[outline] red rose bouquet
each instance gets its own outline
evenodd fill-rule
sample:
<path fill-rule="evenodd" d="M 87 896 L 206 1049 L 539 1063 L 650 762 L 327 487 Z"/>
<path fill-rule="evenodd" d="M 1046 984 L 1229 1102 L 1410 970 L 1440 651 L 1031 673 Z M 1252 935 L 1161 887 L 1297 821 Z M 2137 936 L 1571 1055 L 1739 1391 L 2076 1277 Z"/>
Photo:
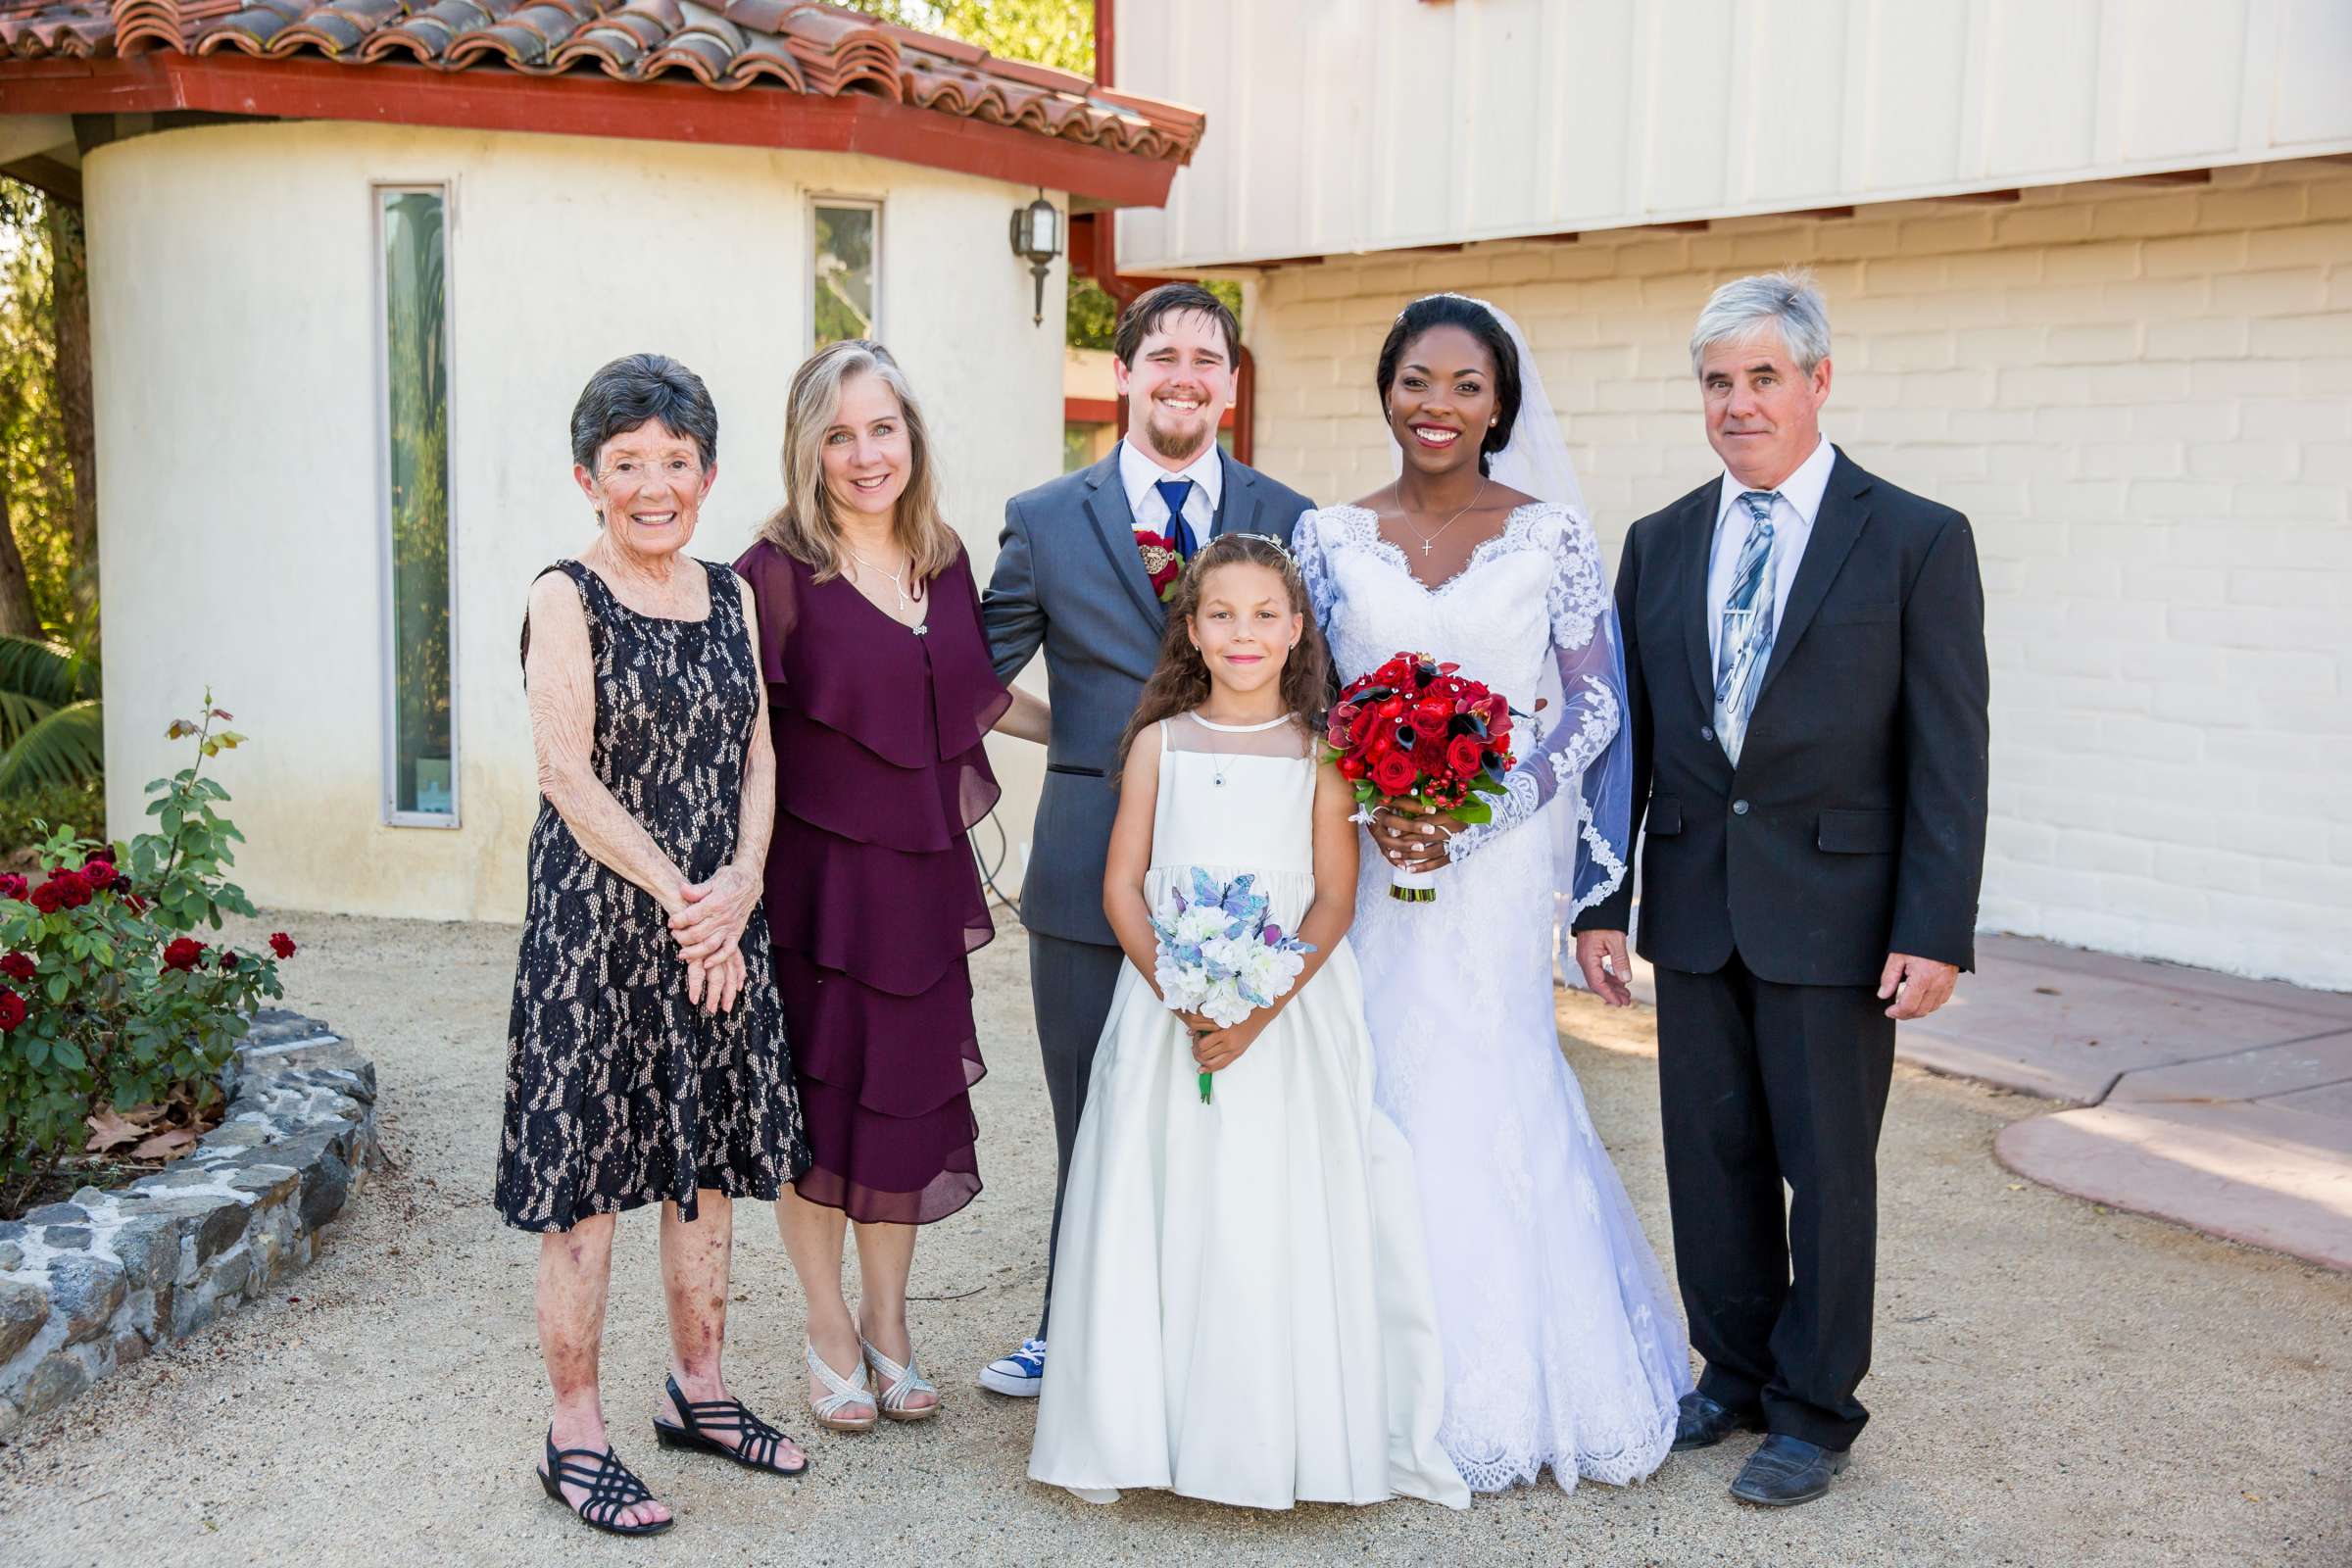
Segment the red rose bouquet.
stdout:
<path fill-rule="evenodd" d="M 1503 794 L 1502 776 L 1512 764 L 1512 714 L 1507 701 L 1483 683 L 1457 675 L 1458 664 L 1439 662 L 1426 654 L 1398 653 L 1381 666 L 1345 686 L 1327 719 L 1322 758 L 1336 763 L 1363 808 L 1407 805 L 1434 808 L 1465 824 L 1490 821 L 1493 810 L 1482 796 Z M 1436 878 L 1431 872 L 1393 871 L 1391 896 L 1409 902 L 1430 902 L 1436 898 Z"/>

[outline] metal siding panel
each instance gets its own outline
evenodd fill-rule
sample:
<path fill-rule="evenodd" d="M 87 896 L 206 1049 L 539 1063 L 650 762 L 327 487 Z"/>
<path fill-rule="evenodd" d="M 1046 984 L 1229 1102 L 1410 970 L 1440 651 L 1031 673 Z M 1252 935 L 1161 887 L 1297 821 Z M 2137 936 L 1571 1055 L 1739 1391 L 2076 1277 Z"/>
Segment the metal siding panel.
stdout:
<path fill-rule="evenodd" d="M 2237 144 L 2242 67 L 2247 43 L 2248 7 L 2202 0 L 2149 0 L 2125 12 L 2125 36 L 2117 41 L 2126 59 L 2121 157 L 2132 162 L 2230 152 Z"/>
<path fill-rule="evenodd" d="M 2285 147 L 2352 137 L 2352 7 L 2341 0 L 2287 0 L 2282 29 L 2283 41 L 2276 64 L 2275 94 L 2266 136 L 2256 145 Z"/>
<path fill-rule="evenodd" d="M 1663 7 L 1648 14 L 1652 36 L 1649 140 L 1641 188 L 1634 192 L 1634 204 L 1642 214 L 1710 206 L 1723 202 L 1727 192 L 1725 150 L 1729 131 L 1733 74 L 1733 9 L 1728 0 L 1686 0 L 1668 15 Z"/>
<path fill-rule="evenodd" d="M 1977 91 L 1984 106 L 1985 170 L 1988 174 L 2039 172 L 2082 167 L 2093 158 L 2099 57 L 2099 0 L 1989 0 L 1991 34 L 1984 79 Z"/>
<path fill-rule="evenodd" d="M 1868 156 L 1863 178 L 1874 190 L 1894 190 L 1948 182 L 1957 176 L 1963 74 L 1952 67 L 1966 55 L 1969 12 L 1961 6 L 1890 4 L 1884 0 L 1865 0 L 1875 15 L 1872 56 L 1868 64 Z"/>
<path fill-rule="evenodd" d="M 1733 194 L 1741 201 L 1812 198 L 1825 205 L 1838 193 L 1845 106 L 1839 94 L 1825 88 L 1843 79 L 1850 7 L 1842 0 L 1784 0 L 1769 11 L 1770 25 L 1755 28 L 1749 48 L 1745 113 L 1736 117 L 1730 155 L 1734 163 Z"/>

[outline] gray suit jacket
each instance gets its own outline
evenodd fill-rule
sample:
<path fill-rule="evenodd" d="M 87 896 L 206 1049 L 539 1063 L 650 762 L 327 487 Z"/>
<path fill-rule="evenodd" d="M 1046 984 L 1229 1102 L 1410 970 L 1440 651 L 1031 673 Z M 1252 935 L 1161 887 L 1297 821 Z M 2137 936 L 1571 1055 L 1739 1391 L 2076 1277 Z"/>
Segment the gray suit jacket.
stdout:
<path fill-rule="evenodd" d="M 1166 617 L 1143 566 L 1115 450 L 1100 463 L 1018 495 L 1007 502 L 1000 552 L 981 609 L 996 671 L 1007 681 L 1043 647 L 1047 660 L 1052 724 L 1047 775 L 1022 892 L 1022 919 L 1032 932 L 1107 946 L 1116 942 L 1102 908 L 1102 874 L 1117 798 L 1108 778 L 1117 742 L 1156 662 Z M 1289 542 L 1296 521 L 1314 503 L 1225 455 L 1223 492 L 1210 535 L 1236 531 L 1269 534 Z"/>

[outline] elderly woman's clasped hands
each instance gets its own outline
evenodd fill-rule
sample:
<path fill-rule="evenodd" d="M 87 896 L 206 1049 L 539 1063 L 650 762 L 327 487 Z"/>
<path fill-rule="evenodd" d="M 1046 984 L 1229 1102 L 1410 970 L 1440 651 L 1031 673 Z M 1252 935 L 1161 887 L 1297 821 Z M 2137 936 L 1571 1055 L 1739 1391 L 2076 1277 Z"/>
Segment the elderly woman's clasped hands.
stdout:
<path fill-rule="evenodd" d="M 709 1013 L 729 1012 L 744 990 L 748 967 L 741 944 L 742 935 L 763 893 L 760 874 L 729 861 L 705 882 L 682 884 L 669 907 L 668 929 L 686 965 L 689 1000 Z"/>

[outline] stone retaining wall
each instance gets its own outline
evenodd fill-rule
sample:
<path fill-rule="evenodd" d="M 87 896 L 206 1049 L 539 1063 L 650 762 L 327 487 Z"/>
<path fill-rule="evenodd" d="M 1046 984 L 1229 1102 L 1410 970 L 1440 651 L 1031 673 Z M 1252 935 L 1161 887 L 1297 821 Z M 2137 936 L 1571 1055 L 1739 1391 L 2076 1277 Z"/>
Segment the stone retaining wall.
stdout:
<path fill-rule="evenodd" d="M 90 1187 L 0 1226 L 0 1436 L 77 1396 L 101 1376 L 254 1298 L 314 1257 L 318 1230 L 340 1211 L 376 1152 L 374 1065 L 318 1020 L 271 1009 L 263 1013 L 232 1060 L 231 1102 L 223 1121 L 186 1157 L 125 1189 L 104 1193 Z"/>

